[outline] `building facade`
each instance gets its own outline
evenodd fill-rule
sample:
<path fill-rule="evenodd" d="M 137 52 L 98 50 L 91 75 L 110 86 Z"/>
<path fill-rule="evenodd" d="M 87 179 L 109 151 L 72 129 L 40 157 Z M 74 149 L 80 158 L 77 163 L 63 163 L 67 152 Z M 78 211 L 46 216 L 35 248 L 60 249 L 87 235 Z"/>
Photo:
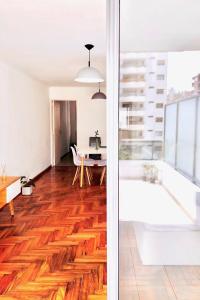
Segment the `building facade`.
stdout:
<path fill-rule="evenodd" d="M 200 74 L 198 74 L 192 78 L 192 85 L 195 92 L 195 93 L 199 95 L 200 93 Z"/>
<path fill-rule="evenodd" d="M 167 72 L 167 53 L 122 53 L 120 59 L 120 107 L 119 111 L 120 135 L 120 150 L 123 159 L 123 154 L 127 152 L 131 153 L 131 158 L 136 158 L 142 156 L 142 150 L 148 158 L 152 158 L 153 150 L 162 151 L 162 144 L 164 133 L 164 106 L 166 102 L 167 92 L 166 94 Z"/>

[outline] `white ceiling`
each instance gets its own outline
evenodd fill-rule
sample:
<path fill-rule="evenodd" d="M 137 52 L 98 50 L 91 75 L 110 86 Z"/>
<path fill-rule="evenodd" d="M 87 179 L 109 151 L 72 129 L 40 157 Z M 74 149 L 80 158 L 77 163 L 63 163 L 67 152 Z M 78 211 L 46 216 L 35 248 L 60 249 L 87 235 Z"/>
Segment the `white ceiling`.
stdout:
<path fill-rule="evenodd" d="M 200 0 L 125 0 L 121 0 L 121 51 L 172 51 L 195 50 L 200 50 Z"/>
<path fill-rule="evenodd" d="M 84 43 L 95 43 L 95 48 L 92 52 L 92 66 L 97 67 L 105 76 L 106 62 L 106 0 L 0 0 L 0 59 L 18 67 L 34 77 L 51 85 L 71 85 L 76 83 L 73 80 L 78 70 L 82 67 L 86 66 L 88 58 L 87 52 L 84 48 Z M 121 0 L 121 51 L 167 51 L 200 50 L 200 0 Z"/>
<path fill-rule="evenodd" d="M 88 53 L 84 46 L 87 43 L 93 43 L 95 46 L 91 53 L 91 65 L 98 68 L 105 77 L 106 47 L 106 0 L 0 0 L 0 59 L 9 63 L 23 70 L 32 76 L 51 85 L 59 85 L 76 84 L 73 80 L 78 70 L 87 65 L 88 57 Z"/>

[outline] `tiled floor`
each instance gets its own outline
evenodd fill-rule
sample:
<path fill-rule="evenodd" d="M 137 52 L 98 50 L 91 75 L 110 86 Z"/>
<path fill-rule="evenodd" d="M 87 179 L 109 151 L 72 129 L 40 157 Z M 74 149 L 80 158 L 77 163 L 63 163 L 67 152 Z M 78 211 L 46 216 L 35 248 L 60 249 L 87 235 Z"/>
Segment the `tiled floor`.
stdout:
<path fill-rule="evenodd" d="M 119 238 L 120 250 L 120 264 L 119 268 L 120 284 L 120 300 L 200 300 L 200 266 L 145 266 L 141 263 L 137 248 L 134 232 L 133 223 L 129 222 L 120 222 L 120 234 Z"/>

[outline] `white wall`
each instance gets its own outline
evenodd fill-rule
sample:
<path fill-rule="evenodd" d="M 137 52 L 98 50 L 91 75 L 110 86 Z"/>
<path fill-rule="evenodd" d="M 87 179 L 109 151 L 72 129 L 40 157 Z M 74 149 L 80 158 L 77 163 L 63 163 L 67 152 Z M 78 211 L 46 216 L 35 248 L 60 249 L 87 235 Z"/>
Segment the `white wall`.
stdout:
<path fill-rule="evenodd" d="M 13 68 L 2 63 L 0 63 L 0 165 L 5 162 L 6 166 L 6 175 L 24 175 L 32 177 L 35 176 L 50 165 L 50 130 L 49 109 L 50 109 L 48 93 L 48 87 L 23 73 Z"/>
<path fill-rule="evenodd" d="M 106 145 L 106 100 L 90 100 L 93 94 L 98 91 L 97 85 L 93 87 L 51 87 L 49 90 L 49 96 L 51 100 L 77 100 L 77 143 L 79 147 L 87 147 L 89 144 L 89 137 L 94 136 L 94 132 L 98 129 L 102 140 L 102 145 Z"/>

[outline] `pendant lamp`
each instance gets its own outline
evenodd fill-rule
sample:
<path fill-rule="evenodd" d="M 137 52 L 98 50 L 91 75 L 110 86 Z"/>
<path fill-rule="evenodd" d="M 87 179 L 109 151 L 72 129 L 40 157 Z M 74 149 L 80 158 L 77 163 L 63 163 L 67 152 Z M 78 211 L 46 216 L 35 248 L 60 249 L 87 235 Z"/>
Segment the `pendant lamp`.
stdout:
<path fill-rule="evenodd" d="M 104 80 L 102 76 L 99 71 L 95 68 L 91 67 L 90 62 L 90 50 L 94 48 L 94 45 L 90 44 L 86 44 L 85 47 L 89 52 L 89 57 L 88 66 L 84 68 L 81 69 L 78 73 L 75 79 L 76 82 L 86 83 L 90 83 L 103 82 Z"/>
<path fill-rule="evenodd" d="M 99 91 L 94 94 L 93 95 L 91 99 L 97 100 L 98 99 L 106 99 L 106 95 L 102 92 L 100 90 L 100 81 L 99 83 Z"/>

